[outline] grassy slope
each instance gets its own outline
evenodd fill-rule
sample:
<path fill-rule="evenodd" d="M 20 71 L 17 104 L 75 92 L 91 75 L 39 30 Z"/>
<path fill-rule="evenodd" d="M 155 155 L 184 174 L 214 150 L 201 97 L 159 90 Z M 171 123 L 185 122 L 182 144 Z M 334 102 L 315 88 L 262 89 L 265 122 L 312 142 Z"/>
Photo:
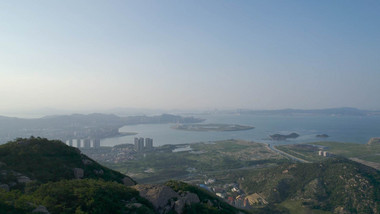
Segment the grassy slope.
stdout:
<path fill-rule="evenodd" d="M 304 213 L 311 214 L 330 214 L 333 212 L 327 211 L 312 209 L 302 205 L 302 201 L 287 200 L 279 204 L 280 206 L 284 207 L 289 210 L 290 213 L 295 214 L 306 214 Z"/>
<path fill-rule="evenodd" d="M 314 142 L 316 143 L 304 144 L 284 145 L 280 146 L 276 146 L 276 148 L 290 154 L 300 158 L 314 162 L 321 161 L 326 158 L 318 155 L 319 148 L 311 145 L 317 145 L 326 147 L 323 150 L 336 155 L 342 156 L 348 158 L 358 158 L 367 161 L 375 162 L 380 164 L 380 144 L 371 145 L 363 144 L 348 143 L 334 142 Z"/>
<path fill-rule="evenodd" d="M 361 159 L 375 162 L 380 163 L 380 144 L 369 145 L 367 144 L 344 143 L 332 142 L 316 142 L 315 145 L 319 145 L 328 147 L 327 150 L 328 151 L 334 154 L 340 155 L 349 158 L 356 157 Z"/>

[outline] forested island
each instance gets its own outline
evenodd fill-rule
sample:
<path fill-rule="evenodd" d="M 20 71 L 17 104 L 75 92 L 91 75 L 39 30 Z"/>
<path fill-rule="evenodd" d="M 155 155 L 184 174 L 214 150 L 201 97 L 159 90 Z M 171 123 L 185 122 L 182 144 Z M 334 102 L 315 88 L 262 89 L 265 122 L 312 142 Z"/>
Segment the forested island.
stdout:
<path fill-rule="evenodd" d="M 292 134 L 285 135 L 281 134 L 277 134 L 271 135 L 270 136 L 271 139 L 277 141 L 281 141 L 286 140 L 290 138 L 298 138 L 299 136 L 299 134 L 295 133 L 290 133 Z"/>

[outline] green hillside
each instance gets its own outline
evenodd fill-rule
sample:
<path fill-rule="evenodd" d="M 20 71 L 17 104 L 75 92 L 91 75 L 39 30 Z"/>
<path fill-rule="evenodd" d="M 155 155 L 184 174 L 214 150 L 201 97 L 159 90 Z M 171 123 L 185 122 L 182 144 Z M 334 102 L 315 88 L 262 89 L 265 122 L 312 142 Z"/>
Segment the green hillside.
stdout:
<path fill-rule="evenodd" d="M 120 173 L 102 166 L 81 153 L 78 149 L 70 147 L 59 141 L 50 141 L 46 139 L 32 137 L 27 139 L 19 139 L 0 146 L 0 214 L 50 213 L 55 214 L 67 213 L 84 214 L 131 213 L 143 214 L 158 213 L 241 213 L 241 211 L 220 200 L 215 196 L 195 186 L 173 181 L 167 184 L 145 185 L 138 185 L 130 178 Z"/>
<path fill-rule="evenodd" d="M 60 141 L 50 141 L 46 139 L 33 137 L 26 139 L 19 139 L 0 146 L 0 169 L 4 172 L 0 179 L 1 184 L 14 182 L 20 184 L 28 182 L 28 179 L 40 183 L 44 183 L 50 181 L 58 181 L 64 179 L 87 178 L 93 178 L 102 179 L 106 181 L 115 181 L 119 183 L 123 183 L 127 182 L 130 186 L 136 183 L 130 178 L 120 173 L 102 166 L 85 155 L 81 154 L 80 150 L 66 145 Z M 23 179 L 26 182 L 18 182 Z"/>
<path fill-rule="evenodd" d="M 56 182 L 51 182 L 38 186 L 28 186 L 26 192 L 15 191 L 7 192 L 0 189 L 0 213 L 10 213 L 19 214 L 35 212 L 37 207 L 44 207 L 48 212 L 53 213 L 71 214 L 73 213 L 80 214 L 89 213 L 93 214 L 114 213 L 154 213 L 152 206 L 148 201 L 139 196 L 138 191 L 124 185 L 113 182 L 108 182 L 101 180 L 85 179 L 83 180 L 63 180 Z"/>
<path fill-rule="evenodd" d="M 240 184 L 245 191 L 250 194 L 257 193 L 267 200 L 271 204 L 278 204 L 282 203 L 286 204 L 290 201 L 297 201 L 301 204 L 312 209 L 317 209 L 334 212 L 359 213 L 380 213 L 380 172 L 355 162 L 345 159 L 331 159 L 323 162 L 309 164 L 285 164 L 281 166 L 264 170 L 256 171 L 252 171 L 244 176 L 245 179 Z"/>

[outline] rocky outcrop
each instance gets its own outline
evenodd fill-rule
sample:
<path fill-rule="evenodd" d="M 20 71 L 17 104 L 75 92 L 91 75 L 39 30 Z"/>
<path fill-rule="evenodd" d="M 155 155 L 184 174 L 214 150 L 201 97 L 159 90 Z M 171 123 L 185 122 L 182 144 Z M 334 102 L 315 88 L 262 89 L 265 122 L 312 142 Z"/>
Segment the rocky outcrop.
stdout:
<path fill-rule="evenodd" d="M 200 201 L 198 195 L 186 191 L 179 194 L 169 187 L 165 185 L 161 185 L 159 184 L 155 185 L 149 184 L 144 185 L 137 185 L 132 187 L 138 191 L 139 191 L 141 197 L 145 198 L 152 203 L 155 209 L 158 213 L 167 213 L 175 210 L 176 213 L 181 214 L 183 213 L 183 210 L 186 205 L 189 206 L 194 203 L 199 203 Z"/>
<path fill-rule="evenodd" d="M 82 159 L 83 164 L 85 165 L 89 165 L 93 163 L 94 162 L 88 159 Z"/>
<path fill-rule="evenodd" d="M 130 177 L 124 177 L 122 180 L 123 184 L 127 186 L 132 186 L 136 184 Z"/>
<path fill-rule="evenodd" d="M 97 170 L 93 170 L 96 175 L 103 175 L 104 173 L 105 172 L 101 169 Z"/>
<path fill-rule="evenodd" d="M 132 188 L 134 188 L 138 191 L 139 191 L 140 196 L 147 199 L 147 200 L 151 202 L 155 209 L 156 210 L 160 213 L 165 213 L 165 211 L 169 210 L 173 207 L 174 203 L 174 199 L 178 199 L 181 196 L 172 189 L 171 188 L 164 185 L 152 185 L 146 184 L 148 185 L 137 185 Z"/>
<path fill-rule="evenodd" d="M 370 145 L 380 144 L 380 137 L 375 137 L 371 138 L 367 144 Z"/>
<path fill-rule="evenodd" d="M 41 205 L 39 206 L 31 212 L 33 213 L 37 213 L 50 214 L 50 213 L 47 209 L 47 208 Z"/>
<path fill-rule="evenodd" d="M 74 168 L 73 170 L 75 179 L 80 179 L 84 177 L 84 170 L 81 168 Z"/>
<path fill-rule="evenodd" d="M 183 213 L 183 209 L 186 205 L 190 206 L 193 203 L 199 203 L 200 201 L 199 197 L 196 194 L 188 192 L 185 192 L 181 194 L 181 198 L 178 199 L 175 203 L 175 210 L 178 214 L 182 214 Z"/>
<path fill-rule="evenodd" d="M 5 184 L 0 184 L 0 189 L 4 189 L 6 191 L 10 191 L 10 189 L 9 185 Z"/>
<path fill-rule="evenodd" d="M 27 183 L 31 182 L 31 179 L 29 177 L 21 175 L 22 176 L 18 176 L 17 178 L 17 182 L 20 183 Z"/>

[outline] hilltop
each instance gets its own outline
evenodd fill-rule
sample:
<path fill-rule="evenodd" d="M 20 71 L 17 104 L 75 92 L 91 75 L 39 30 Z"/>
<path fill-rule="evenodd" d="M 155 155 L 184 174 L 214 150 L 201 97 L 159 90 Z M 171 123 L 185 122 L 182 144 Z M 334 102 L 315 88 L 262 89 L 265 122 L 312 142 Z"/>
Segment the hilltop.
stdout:
<path fill-rule="evenodd" d="M 136 183 L 130 178 L 120 173 L 102 166 L 85 155 L 81 153 L 79 149 L 67 146 L 63 143 L 59 141 L 50 141 L 46 139 L 32 137 L 27 139 L 19 139 L 0 146 L 0 166 L 2 171 L 2 175 L 6 174 L 6 176 L 1 176 L 0 180 L 3 185 L 7 185 L 11 188 L 14 186 L 22 187 L 18 184 L 28 183 L 30 181 L 34 181 L 39 183 L 43 183 L 51 181 L 57 181 L 65 179 L 76 179 L 93 178 L 102 179 L 106 181 L 114 181 L 120 183 L 124 183 L 128 185 L 133 185 Z"/>
<path fill-rule="evenodd" d="M 93 214 L 116 213 L 215 213 L 241 213 L 241 211 L 233 207 L 210 193 L 195 186 L 175 181 L 168 182 L 164 184 L 146 185 L 136 185 L 135 181 L 129 177 L 103 166 L 81 153 L 78 149 L 70 147 L 59 141 L 33 137 L 25 139 L 21 138 L 0 146 L 0 213 L 13 213 L 17 214 L 30 213 L 89 213 Z"/>

